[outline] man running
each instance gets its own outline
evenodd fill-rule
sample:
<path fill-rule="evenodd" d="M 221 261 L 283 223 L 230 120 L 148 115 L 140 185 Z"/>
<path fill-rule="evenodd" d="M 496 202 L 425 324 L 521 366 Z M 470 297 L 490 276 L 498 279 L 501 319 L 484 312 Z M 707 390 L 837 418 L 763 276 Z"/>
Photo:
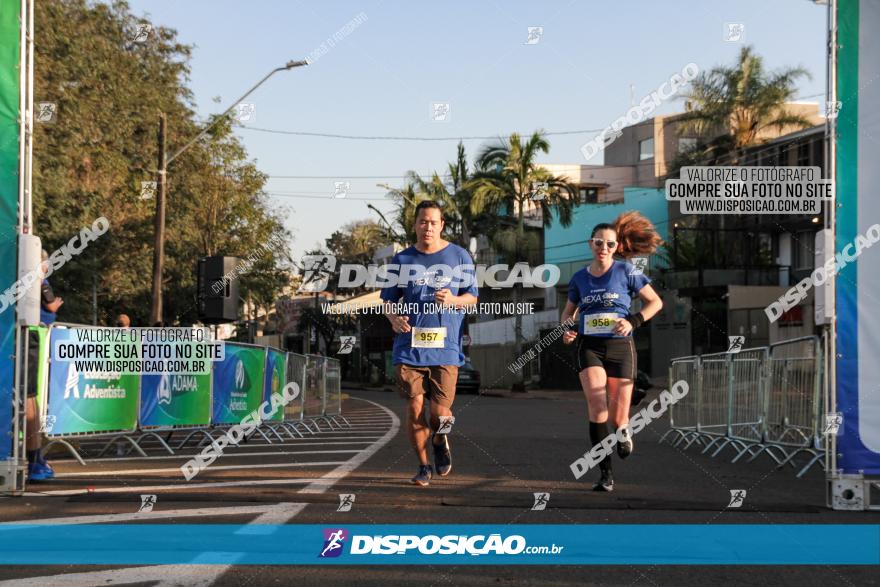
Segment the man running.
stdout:
<path fill-rule="evenodd" d="M 385 314 L 394 330 L 393 360 L 398 390 L 407 400 L 407 428 L 409 439 L 419 461 L 419 470 L 410 482 L 427 487 L 434 474 L 427 455 L 428 437 L 432 438 L 436 471 L 441 476 L 449 475 L 452 467 L 450 446 L 447 433 L 437 433 L 442 421 L 452 417 L 451 407 L 455 396 L 458 368 L 466 361 L 461 349 L 463 309 L 477 304 L 477 288 L 473 262 L 467 250 L 441 238 L 445 223 L 440 205 L 433 201 L 423 201 L 417 205 L 415 212 L 416 244 L 394 255 L 390 273 L 401 276 L 398 281 L 382 290 L 381 299 L 387 302 Z M 427 396 L 431 418 L 424 417 L 424 400 Z M 444 309 L 431 308 L 432 303 L 448 307 Z M 400 303 L 400 309 L 393 306 Z"/>

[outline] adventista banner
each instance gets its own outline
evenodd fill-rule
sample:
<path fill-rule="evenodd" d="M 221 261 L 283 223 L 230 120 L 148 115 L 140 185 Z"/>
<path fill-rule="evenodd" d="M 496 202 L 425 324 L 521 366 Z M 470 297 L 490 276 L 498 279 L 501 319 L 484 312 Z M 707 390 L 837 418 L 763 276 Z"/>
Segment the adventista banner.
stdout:
<path fill-rule="evenodd" d="M 73 329 L 54 327 L 50 328 L 49 345 L 50 362 L 49 371 L 47 422 L 51 422 L 50 436 L 63 436 L 72 434 L 125 431 L 135 430 L 137 426 L 138 406 L 139 376 L 135 374 L 77 371 L 74 361 L 60 361 L 55 358 L 56 342 L 73 339 Z"/>
<path fill-rule="evenodd" d="M 232 343 L 225 343 L 225 360 L 213 363 L 213 411 L 212 424 L 238 424 L 249 414 L 260 406 L 263 399 L 264 372 L 266 360 L 266 348 Z"/>
<path fill-rule="evenodd" d="M 837 118 L 836 165 L 837 186 L 836 251 L 864 235 L 868 227 L 880 222 L 880 198 L 877 193 L 880 182 L 880 107 L 880 34 L 880 3 L 876 0 L 838 0 L 837 100 L 841 103 Z M 880 294 L 880 249 L 868 247 L 858 258 L 857 262 L 848 264 L 836 277 L 836 390 L 837 410 L 843 414 L 843 428 L 838 437 L 838 468 L 847 473 L 880 474 L 880 362 L 877 357 L 880 346 L 880 315 L 877 311 Z"/>

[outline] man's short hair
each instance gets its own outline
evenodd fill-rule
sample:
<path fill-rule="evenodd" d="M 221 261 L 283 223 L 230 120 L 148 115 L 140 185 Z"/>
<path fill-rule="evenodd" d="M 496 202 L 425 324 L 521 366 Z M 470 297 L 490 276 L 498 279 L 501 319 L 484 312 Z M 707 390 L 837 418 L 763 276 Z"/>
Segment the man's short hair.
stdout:
<path fill-rule="evenodd" d="M 131 324 L 130 319 L 126 314 L 119 314 L 116 319 L 116 326 L 122 328 L 129 328 Z"/>
<path fill-rule="evenodd" d="M 422 209 L 436 209 L 440 211 L 441 218 L 445 223 L 445 218 L 443 212 L 443 210 L 439 204 L 439 203 L 433 200 L 425 200 L 416 205 L 415 212 L 415 218 L 419 218 L 418 217 Z"/>

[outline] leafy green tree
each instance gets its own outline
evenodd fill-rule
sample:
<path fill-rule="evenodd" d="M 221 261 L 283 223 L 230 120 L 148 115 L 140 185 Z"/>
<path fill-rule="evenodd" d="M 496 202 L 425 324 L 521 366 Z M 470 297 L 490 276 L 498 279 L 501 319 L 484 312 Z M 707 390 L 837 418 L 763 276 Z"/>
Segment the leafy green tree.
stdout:
<path fill-rule="evenodd" d="M 407 173 L 404 188 L 398 189 L 389 187 L 389 196 L 396 200 L 395 225 L 400 229 L 392 231 L 396 242 L 407 246 L 415 241 L 414 222 L 415 209 L 418 203 L 424 200 L 433 200 L 438 202 L 443 209 L 445 221 L 444 238 L 468 249 L 472 235 L 493 233 L 500 221 L 496 215 L 486 212 L 474 212 L 470 204 L 473 196 L 470 186 L 472 172 L 469 167 L 464 146 L 460 141 L 458 145 L 456 159 L 447 164 L 447 173 L 443 176 L 435 171 L 428 181 L 413 171 Z"/>
<path fill-rule="evenodd" d="M 787 68 L 777 72 L 767 72 L 764 67 L 763 58 L 755 53 L 749 45 L 741 49 L 736 65 L 730 66 L 719 66 L 698 75 L 686 96 L 689 110 L 684 119 L 684 127 L 696 132 L 704 139 L 697 151 L 709 149 L 709 154 L 725 144 L 724 139 L 719 143 L 717 139 L 725 136 L 729 138 L 726 142 L 731 152 L 733 164 L 737 164 L 745 149 L 758 143 L 760 133 L 766 129 L 804 128 L 812 125 L 808 119 L 790 111 L 784 106 L 795 97 L 797 90 L 796 83 L 801 77 L 811 78 L 809 72 L 801 67 Z"/>
<path fill-rule="evenodd" d="M 177 41 L 175 30 L 156 25 L 145 39 L 136 39 L 137 27 L 150 22 L 132 14 L 126 2 L 95 3 L 84 0 L 42 0 L 36 3 L 35 101 L 56 104 L 56 121 L 36 126 L 34 137 L 34 226 L 48 252 L 56 249 L 100 215 L 110 220 L 110 230 L 51 277 L 54 288 L 66 300 L 59 317 L 70 322 L 92 322 L 92 290 L 96 291 L 98 322 L 107 323 L 120 311 L 129 314 L 137 326 L 146 324 L 149 313 L 152 263 L 155 200 L 142 198 L 142 182 L 156 181 L 158 114 L 163 111 L 168 117 L 167 150 L 171 154 L 199 133 L 192 94 L 188 87 L 190 47 Z M 166 206 L 165 323 L 190 322 L 196 318 L 194 271 L 198 257 L 220 253 L 249 258 L 264 242 L 276 243 L 271 253 L 255 259 L 248 273 L 242 276 L 242 293 L 266 304 L 290 278 L 285 243 L 290 236 L 283 228 L 281 211 L 271 208 L 263 191 L 265 176 L 258 171 L 225 123 L 170 164 Z"/>

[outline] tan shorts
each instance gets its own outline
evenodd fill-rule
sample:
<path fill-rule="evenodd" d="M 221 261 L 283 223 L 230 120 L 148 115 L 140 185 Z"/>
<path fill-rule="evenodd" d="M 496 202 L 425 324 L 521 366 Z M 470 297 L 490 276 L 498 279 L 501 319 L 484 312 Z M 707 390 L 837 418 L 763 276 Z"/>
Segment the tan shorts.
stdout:
<path fill-rule="evenodd" d="M 447 408 L 451 407 L 454 400 L 459 367 L 450 365 L 432 366 L 423 367 L 403 364 L 395 365 L 397 387 L 402 397 L 409 399 L 425 394 L 429 400 Z"/>

